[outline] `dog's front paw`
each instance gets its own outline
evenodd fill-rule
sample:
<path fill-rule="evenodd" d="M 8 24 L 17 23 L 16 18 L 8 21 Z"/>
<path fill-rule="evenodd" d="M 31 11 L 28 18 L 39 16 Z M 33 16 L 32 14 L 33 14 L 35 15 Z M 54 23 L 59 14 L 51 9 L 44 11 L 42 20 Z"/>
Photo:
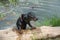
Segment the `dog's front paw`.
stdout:
<path fill-rule="evenodd" d="M 31 29 L 34 30 L 32 29 L 36 29 L 36 27 L 32 27 Z"/>

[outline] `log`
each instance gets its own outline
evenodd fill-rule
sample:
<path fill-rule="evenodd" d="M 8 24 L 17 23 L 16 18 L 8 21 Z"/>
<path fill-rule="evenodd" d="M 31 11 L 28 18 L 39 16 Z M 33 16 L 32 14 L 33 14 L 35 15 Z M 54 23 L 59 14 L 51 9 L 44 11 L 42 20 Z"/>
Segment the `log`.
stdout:
<path fill-rule="evenodd" d="M 15 28 L 9 28 L 4 30 L 0 30 L 0 40 L 39 40 L 43 39 L 44 40 L 53 39 L 60 38 L 60 27 L 54 27 L 46 26 L 43 26 L 39 27 L 35 28 L 37 29 L 29 30 L 31 29 L 22 30 L 20 31 Z"/>

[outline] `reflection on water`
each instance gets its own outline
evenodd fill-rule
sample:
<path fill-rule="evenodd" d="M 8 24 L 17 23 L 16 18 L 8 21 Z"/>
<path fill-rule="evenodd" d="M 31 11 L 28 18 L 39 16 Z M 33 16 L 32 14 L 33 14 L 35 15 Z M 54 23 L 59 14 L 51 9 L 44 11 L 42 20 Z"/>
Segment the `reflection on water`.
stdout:
<path fill-rule="evenodd" d="M 20 0 L 20 4 L 18 6 L 14 7 L 11 5 L 7 8 L 6 8 L 2 6 L 0 6 L 0 13 L 2 13 L 6 14 L 6 15 L 5 19 L 0 21 L 0 29 L 4 29 L 8 27 L 9 27 L 14 24 L 15 25 L 17 19 L 21 14 L 22 13 L 26 13 L 30 11 L 36 12 L 35 13 L 40 20 L 40 21 L 44 21 L 45 19 L 49 19 L 50 18 L 54 15 L 60 17 L 60 0 L 32 0 L 24 1 Z M 36 7 L 33 9 L 29 8 L 32 6 Z"/>

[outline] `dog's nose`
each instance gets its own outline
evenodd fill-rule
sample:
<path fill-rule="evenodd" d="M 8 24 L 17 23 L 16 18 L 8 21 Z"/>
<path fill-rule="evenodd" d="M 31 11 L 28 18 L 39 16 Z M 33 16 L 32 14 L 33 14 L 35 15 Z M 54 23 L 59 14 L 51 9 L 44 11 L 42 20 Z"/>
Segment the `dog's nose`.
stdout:
<path fill-rule="evenodd" d="M 38 18 L 35 19 L 38 20 Z"/>
<path fill-rule="evenodd" d="M 37 21 L 39 19 L 37 18 L 34 20 Z"/>

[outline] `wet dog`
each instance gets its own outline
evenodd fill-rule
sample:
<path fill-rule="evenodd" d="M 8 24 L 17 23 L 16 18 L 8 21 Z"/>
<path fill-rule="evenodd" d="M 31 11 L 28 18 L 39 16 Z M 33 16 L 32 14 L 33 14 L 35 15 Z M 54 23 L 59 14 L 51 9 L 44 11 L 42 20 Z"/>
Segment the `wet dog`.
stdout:
<path fill-rule="evenodd" d="M 16 23 L 18 30 L 25 29 L 26 29 L 27 24 L 33 29 L 35 29 L 35 27 L 33 27 L 30 23 L 30 21 L 34 21 L 38 20 L 38 19 L 33 12 L 29 12 L 26 14 L 21 14 L 21 17 L 19 17 Z"/>

